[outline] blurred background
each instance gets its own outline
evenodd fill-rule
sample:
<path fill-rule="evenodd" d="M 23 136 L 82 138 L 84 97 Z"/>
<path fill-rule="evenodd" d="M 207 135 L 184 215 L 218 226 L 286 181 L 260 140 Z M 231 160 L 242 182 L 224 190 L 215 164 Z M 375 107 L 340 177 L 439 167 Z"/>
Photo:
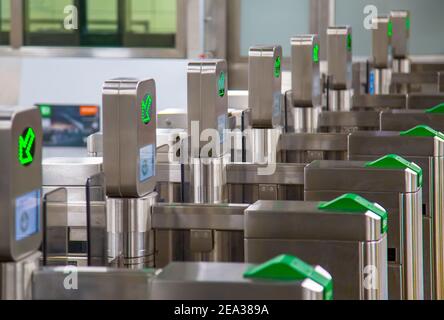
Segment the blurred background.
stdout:
<path fill-rule="evenodd" d="M 355 61 L 371 55 L 371 31 L 364 28 L 365 6 L 375 5 L 379 14 L 386 14 L 393 9 L 406 9 L 411 11 L 411 24 L 410 51 L 414 62 L 434 60 L 439 61 L 444 51 L 444 34 L 441 30 L 441 15 L 444 10 L 444 0 L 207 0 L 0 0 L 0 85 L 4 88 L 0 92 L 0 105 L 71 104 L 101 105 L 101 85 L 106 79 L 123 76 L 136 77 L 154 77 L 157 81 L 159 110 L 170 108 L 186 109 L 186 60 L 202 57 L 226 58 L 229 64 L 229 89 L 243 90 L 247 88 L 247 56 L 249 46 L 255 44 L 279 44 L 283 46 L 284 56 L 290 57 L 290 36 L 309 32 L 321 34 L 321 60 L 325 59 L 324 42 L 325 28 L 329 25 L 351 24 L 353 31 L 353 49 Z M 78 24 L 76 29 L 66 29 L 65 22 L 73 5 L 77 8 Z M 284 70 L 288 68 L 288 59 L 283 59 Z"/>

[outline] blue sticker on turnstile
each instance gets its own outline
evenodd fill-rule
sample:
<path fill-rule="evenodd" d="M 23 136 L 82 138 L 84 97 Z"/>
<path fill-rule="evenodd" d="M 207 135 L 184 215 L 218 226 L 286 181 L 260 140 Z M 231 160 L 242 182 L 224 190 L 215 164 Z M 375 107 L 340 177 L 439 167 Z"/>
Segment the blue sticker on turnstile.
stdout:
<path fill-rule="evenodd" d="M 139 167 L 140 165 L 139 174 L 139 178 L 140 182 L 143 182 L 147 180 L 155 175 L 155 152 L 154 145 L 148 145 L 140 149 L 140 160 Z"/>
<path fill-rule="evenodd" d="M 17 242 L 39 232 L 40 201 L 40 190 L 36 190 L 29 193 L 23 195 L 16 198 L 15 203 L 15 238 Z"/>
<path fill-rule="evenodd" d="M 220 141 L 221 144 L 224 143 L 225 138 L 225 134 L 227 119 L 227 115 L 225 114 L 222 115 L 217 118 L 218 124 L 218 129 Z"/>
<path fill-rule="evenodd" d="M 374 71 L 371 71 L 369 75 L 369 84 L 368 88 L 369 92 L 370 95 L 374 95 L 375 93 L 375 76 Z"/>

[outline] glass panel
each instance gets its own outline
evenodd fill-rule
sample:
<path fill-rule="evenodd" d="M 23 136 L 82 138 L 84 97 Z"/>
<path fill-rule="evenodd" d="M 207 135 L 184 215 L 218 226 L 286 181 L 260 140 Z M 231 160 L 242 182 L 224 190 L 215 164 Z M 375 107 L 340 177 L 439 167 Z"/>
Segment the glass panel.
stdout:
<path fill-rule="evenodd" d="M 0 0 L 0 45 L 8 45 L 9 43 L 9 36 L 11 20 L 11 13 L 10 0 Z"/>
<path fill-rule="evenodd" d="M 175 48 L 175 39 L 177 27 L 177 0 L 127 0 L 126 7 L 127 12 L 126 16 L 124 38 L 124 46 L 129 47 L 146 47 L 171 48 Z"/>
<path fill-rule="evenodd" d="M 130 8 L 128 16 L 129 16 L 128 23 L 127 32 L 141 34 L 175 34 L 177 26 L 176 19 L 177 12 L 176 0 L 130 0 L 129 8 Z"/>
<path fill-rule="evenodd" d="M 99 174 L 91 177 L 87 180 L 86 186 L 86 193 L 87 235 L 87 240 L 88 266 L 104 266 L 108 265 L 108 252 L 107 247 L 108 247 L 107 224 L 105 200 L 105 192 L 104 173 Z"/>
<path fill-rule="evenodd" d="M 65 7 L 69 5 L 73 5 L 73 0 L 27 0 L 27 26 L 26 30 L 29 32 L 48 33 L 72 33 L 72 30 L 66 30 L 64 27 L 64 22 L 66 15 L 64 12 Z"/>
<path fill-rule="evenodd" d="M 86 12 L 87 16 L 87 29 L 88 33 L 118 33 L 118 0 L 87 0 L 86 4 L 87 8 Z"/>
<path fill-rule="evenodd" d="M 9 32 L 10 30 L 11 15 L 10 0 L 0 0 L 0 31 L 3 32 Z"/>
<path fill-rule="evenodd" d="M 25 33 L 24 36 L 24 45 L 43 46 L 78 46 L 79 42 L 77 32 L 77 30 L 72 30 L 68 28 L 65 28 L 65 19 L 70 17 L 71 12 L 65 13 L 66 6 L 72 6 L 75 0 L 24 0 L 25 7 L 24 26 Z M 68 20 L 72 23 L 71 19 Z"/>
<path fill-rule="evenodd" d="M 177 16 L 177 0 L 48 0 L 25 0 L 25 45 L 46 46 L 70 46 L 93 47 L 131 47 L 154 48 L 175 48 L 176 44 Z M 78 20 L 78 30 L 65 29 L 64 25 L 65 19 L 69 18 L 70 11 L 65 12 L 66 6 L 77 4 Z"/>
<path fill-rule="evenodd" d="M 43 198 L 43 242 L 42 246 L 43 256 L 43 265 L 59 266 L 68 264 L 68 222 L 67 199 L 67 192 L 65 188 L 60 188 L 46 194 Z"/>

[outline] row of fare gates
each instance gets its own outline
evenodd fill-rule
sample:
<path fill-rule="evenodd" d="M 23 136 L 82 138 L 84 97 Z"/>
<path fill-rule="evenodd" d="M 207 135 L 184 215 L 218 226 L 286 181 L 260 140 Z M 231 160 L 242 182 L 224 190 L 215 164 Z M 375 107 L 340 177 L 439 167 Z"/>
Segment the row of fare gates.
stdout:
<path fill-rule="evenodd" d="M 319 71 L 319 44 L 316 34 L 292 38 L 292 90 L 281 94 L 281 66 L 282 50 L 280 46 L 259 46 L 250 48 L 248 107 L 238 112 L 228 111 L 227 66 L 225 60 L 201 60 L 188 63 L 188 128 L 158 129 L 155 80 L 122 79 L 108 80 L 103 86 L 103 132 L 88 138 L 89 158 L 42 158 L 42 120 L 38 108 L 0 107 L 0 167 L 2 171 L 0 186 L 0 299 L 56 299 L 291 300 L 372 299 L 415 300 L 444 298 L 444 136 L 444 97 L 439 93 L 409 93 L 409 84 L 392 83 L 390 74 L 403 71 L 406 79 L 411 76 L 408 70 L 392 70 L 409 63 L 406 51 L 396 45 L 408 41 L 409 12 L 398 11 L 376 20 L 379 27 L 374 32 L 374 54 L 366 94 L 351 91 L 351 27 L 333 27 L 328 29 L 329 74 L 324 78 Z"/>

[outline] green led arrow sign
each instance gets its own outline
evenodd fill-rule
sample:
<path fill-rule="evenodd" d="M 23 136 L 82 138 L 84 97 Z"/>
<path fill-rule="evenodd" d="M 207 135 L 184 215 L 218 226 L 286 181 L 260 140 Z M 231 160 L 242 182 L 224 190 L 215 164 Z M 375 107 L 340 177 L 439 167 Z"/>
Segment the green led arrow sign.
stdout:
<path fill-rule="evenodd" d="M 347 49 L 350 53 L 352 50 L 352 36 L 353 35 L 349 34 L 347 36 Z"/>
<path fill-rule="evenodd" d="M 315 44 L 313 48 L 313 52 L 312 56 L 313 62 L 318 63 L 319 61 L 319 44 Z"/>
<path fill-rule="evenodd" d="M 276 78 L 279 78 L 281 74 L 281 57 L 278 56 L 275 61 L 274 68 L 274 74 Z"/>
<path fill-rule="evenodd" d="M 151 95 L 148 95 L 142 100 L 141 105 L 141 117 L 143 124 L 145 124 L 146 125 L 150 123 L 151 119 L 151 115 L 152 103 L 153 101 Z"/>
<path fill-rule="evenodd" d="M 218 93 L 220 97 L 224 97 L 225 95 L 225 73 L 223 72 L 221 72 L 219 77 L 218 84 Z"/>
<path fill-rule="evenodd" d="M 34 130 L 31 128 L 27 128 L 19 138 L 18 143 L 18 159 L 19 163 L 23 166 L 27 166 L 31 164 L 32 163 L 34 159 L 35 143 L 35 138 L 36 138 Z"/>
<path fill-rule="evenodd" d="M 388 23 L 387 30 L 387 34 L 390 39 L 393 35 L 393 22 L 390 20 Z"/>

